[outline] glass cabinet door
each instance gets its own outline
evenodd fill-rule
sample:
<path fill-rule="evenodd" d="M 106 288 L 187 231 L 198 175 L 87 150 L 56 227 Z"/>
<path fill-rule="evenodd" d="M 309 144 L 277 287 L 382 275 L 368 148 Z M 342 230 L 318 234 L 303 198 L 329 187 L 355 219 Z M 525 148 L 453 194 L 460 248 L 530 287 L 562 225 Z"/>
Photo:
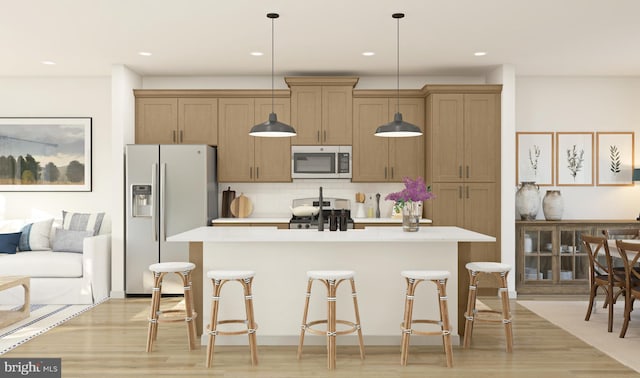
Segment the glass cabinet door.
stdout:
<path fill-rule="evenodd" d="M 591 228 L 573 228 L 569 229 L 560 229 L 559 262 L 559 281 L 584 280 L 588 280 L 589 266 L 589 259 L 582 243 L 582 235 L 591 233 Z"/>
<path fill-rule="evenodd" d="M 524 245 L 524 281 L 540 281 L 553 279 L 552 269 L 553 261 L 553 229 L 527 229 L 522 230 L 524 231 L 523 239 Z"/>

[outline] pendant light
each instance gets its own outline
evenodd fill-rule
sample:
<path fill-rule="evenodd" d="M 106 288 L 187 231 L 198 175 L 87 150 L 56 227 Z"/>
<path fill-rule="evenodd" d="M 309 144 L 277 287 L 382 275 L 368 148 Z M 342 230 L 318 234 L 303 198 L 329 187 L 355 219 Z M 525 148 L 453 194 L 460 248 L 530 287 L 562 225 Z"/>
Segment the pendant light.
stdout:
<path fill-rule="evenodd" d="M 271 58 L 272 56 L 271 73 L 271 86 L 272 108 L 267 121 L 253 126 L 248 135 L 259 137 L 291 137 L 296 135 L 295 129 L 291 126 L 278 121 L 276 113 L 274 111 L 274 20 L 280 16 L 276 13 L 268 13 L 266 18 L 270 18 L 272 23 L 272 30 L 271 47 L 272 51 Z"/>
<path fill-rule="evenodd" d="M 382 137 L 409 137 L 422 135 L 422 132 L 418 126 L 403 121 L 402 116 L 399 110 L 400 99 L 399 80 L 399 27 L 400 19 L 406 16 L 402 13 L 395 13 L 391 16 L 397 20 L 397 97 L 396 112 L 394 116 L 394 120 L 391 122 L 378 127 L 374 135 Z"/>

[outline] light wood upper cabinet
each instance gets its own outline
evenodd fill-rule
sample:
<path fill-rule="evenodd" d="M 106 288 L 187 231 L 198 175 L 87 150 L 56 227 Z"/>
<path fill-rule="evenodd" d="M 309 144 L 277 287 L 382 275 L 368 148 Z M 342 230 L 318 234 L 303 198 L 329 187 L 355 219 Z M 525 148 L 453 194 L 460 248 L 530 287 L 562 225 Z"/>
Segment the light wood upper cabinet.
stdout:
<path fill-rule="evenodd" d="M 137 98 L 135 103 L 136 115 L 135 142 L 139 144 L 169 144 L 176 143 L 178 135 L 178 98 Z"/>
<path fill-rule="evenodd" d="M 291 180 L 290 171 L 290 138 L 264 138 L 249 136 L 249 130 L 256 124 L 267 120 L 271 109 L 271 98 L 219 98 L 219 138 L 218 154 L 219 158 L 218 173 L 218 181 L 223 182 L 286 182 Z M 275 98 L 274 103 L 274 109 L 280 121 L 289 123 L 289 99 Z"/>
<path fill-rule="evenodd" d="M 178 142 L 186 144 L 200 144 L 217 145 L 218 127 L 218 98 L 178 98 Z"/>
<path fill-rule="evenodd" d="M 139 144 L 200 144 L 217 145 L 217 124 L 218 120 L 217 111 L 217 98 L 211 98 L 141 97 L 136 99 L 136 120 L 135 141 Z"/>
<path fill-rule="evenodd" d="M 297 145 L 352 145 L 353 118 L 352 114 L 353 102 L 353 88 L 357 81 L 356 77 L 288 77 L 284 79 L 291 89 L 291 124 L 296 130 L 297 136 L 292 138 L 291 143 Z"/>
<path fill-rule="evenodd" d="M 287 137 L 281 138 L 257 137 L 250 137 L 254 139 L 254 150 L 255 158 L 254 162 L 255 170 L 254 181 L 267 182 L 286 182 L 291 181 L 291 138 Z M 263 98 L 255 98 L 255 113 L 254 124 L 268 120 L 268 116 L 272 111 L 272 104 L 271 99 Z M 284 99 L 280 98 L 274 100 L 273 109 L 277 115 L 279 121 L 290 125 L 290 104 L 289 99 Z"/>
<path fill-rule="evenodd" d="M 427 112 L 430 126 L 429 145 L 427 149 L 428 159 L 439 162 L 431 166 L 432 172 L 431 177 L 433 182 L 491 182 L 496 180 L 500 162 L 498 158 L 500 130 L 500 110 L 499 95 L 493 94 L 433 94 L 428 97 L 427 104 Z"/>
<path fill-rule="evenodd" d="M 353 162 L 353 173 L 352 182 L 376 182 L 385 181 L 400 182 L 404 176 L 414 178 L 424 175 L 424 137 L 398 138 L 392 138 L 378 137 L 374 135 L 376 128 L 391 121 L 396 111 L 397 98 L 372 98 L 366 97 L 364 98 L 354 98 Z M 414 124 L 424 130 L 424 98 L 401 98 L 399 109 L 405 121 Z"/>

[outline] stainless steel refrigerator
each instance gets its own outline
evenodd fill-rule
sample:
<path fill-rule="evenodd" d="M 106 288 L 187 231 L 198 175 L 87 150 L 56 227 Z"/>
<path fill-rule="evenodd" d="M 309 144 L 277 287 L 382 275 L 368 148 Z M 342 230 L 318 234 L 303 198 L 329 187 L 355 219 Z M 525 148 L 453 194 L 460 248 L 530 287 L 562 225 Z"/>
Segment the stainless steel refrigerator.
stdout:
<path fill-rule="evenodd" d="M 167 237 L 196 227 L 208 225 L 217 215 L 216 148 L 204 145 L 126 145 L 126 183 L 125 275 L 125 290 L 127 294 L 149 294 L 153 285 L 153 277 L 148 268 L 152 263 L 175 261 L 188 261 L 188 243 L 166 242 Z M 168 274 L 163 283 L 163 293 L 183 293 L 183 288 L 178 276 Z"/>

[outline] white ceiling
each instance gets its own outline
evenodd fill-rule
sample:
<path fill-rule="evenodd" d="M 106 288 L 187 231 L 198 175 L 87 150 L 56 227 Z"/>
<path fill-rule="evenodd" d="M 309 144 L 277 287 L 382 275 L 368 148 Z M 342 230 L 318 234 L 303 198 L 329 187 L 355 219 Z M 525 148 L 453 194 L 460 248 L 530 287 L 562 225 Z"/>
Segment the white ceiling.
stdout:
<path fill-rule="evenodd" d="M 143 76 L 269 75 L 271 71 L 271 21 L 265 17 L 267 12 L 278 12 L 281 17 L 275 21 L 275 75 L 320 75 L 325 74 L 396 75 L 396 22 L 390 14 L 403 11 L 407 16 L 400 21 L 400 75 L 481 75 L 502 64 L 513 64 L 517 75 L 606 75 L 640 76 L 640 0 L 238 0 L 0 0 L 0 76 L 110 76 L 112 64 L 124 64 Z M 263 51 L 265 55 L 257 58 L 248 54 L 253 51 Z M 486 57 L 474 57 L 475 51 L 487 51 Z M 374 57 L 361 56 L 363 51 L 375 51 Z M 138 56 L 139 51 L 153 52 L 151 57 Z M 56 65 L 42 65 L 43 60 L 55 61 Z"/>

